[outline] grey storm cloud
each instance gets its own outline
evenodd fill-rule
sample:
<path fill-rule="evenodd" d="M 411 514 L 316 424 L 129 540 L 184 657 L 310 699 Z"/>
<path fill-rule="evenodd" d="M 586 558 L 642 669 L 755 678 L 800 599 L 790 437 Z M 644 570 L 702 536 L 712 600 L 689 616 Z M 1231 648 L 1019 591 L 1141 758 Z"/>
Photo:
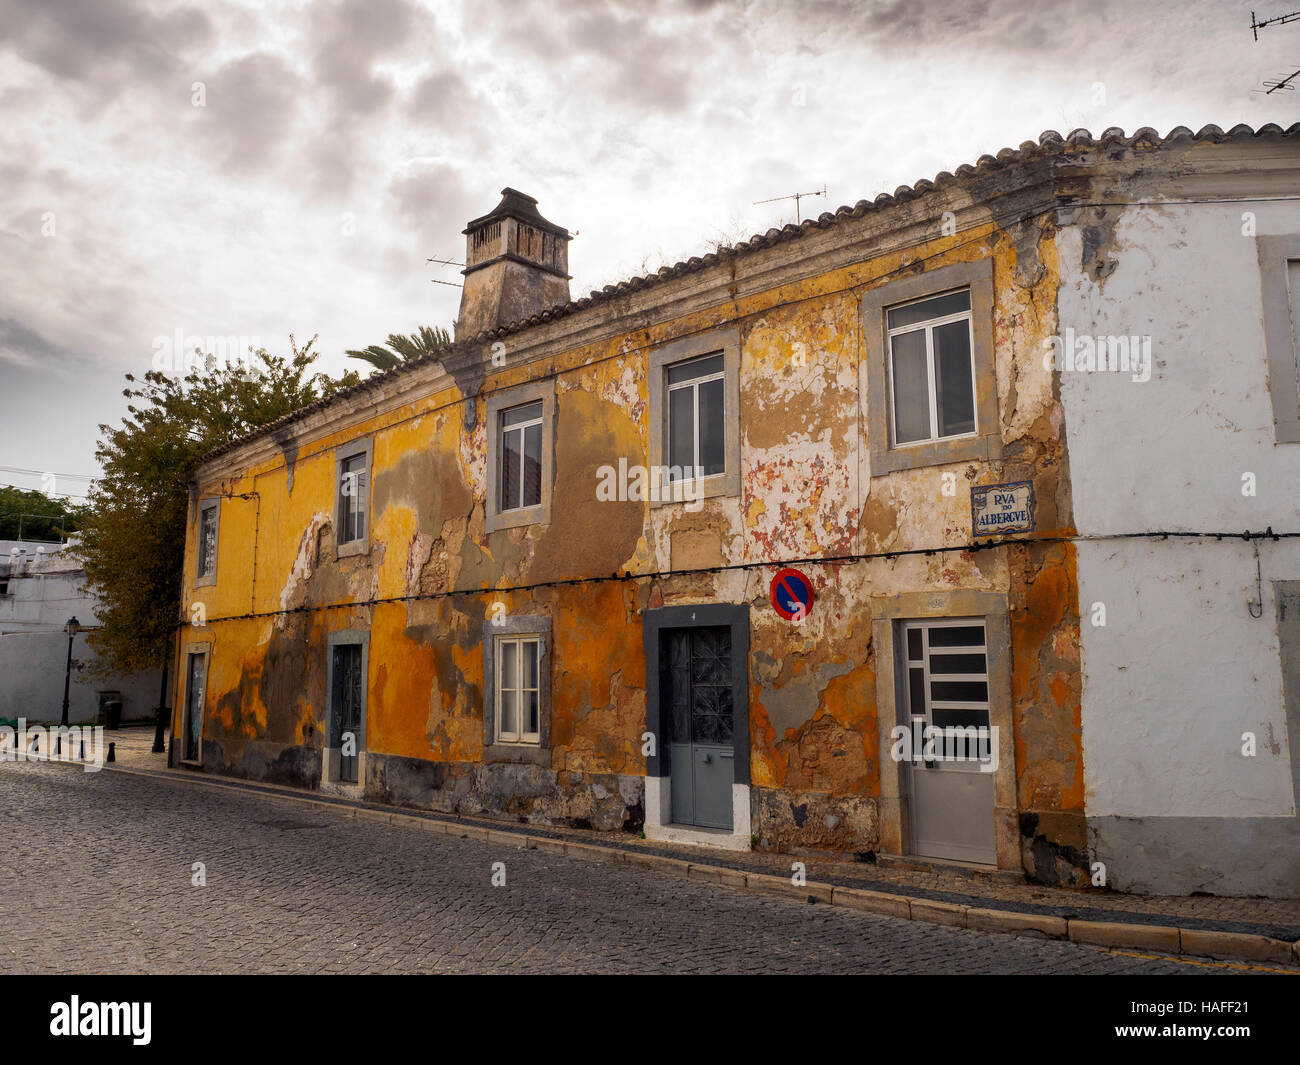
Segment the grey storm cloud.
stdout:
<path fill-rule="evenodd" d="M 357 115 L 368 115 L 390 102 L 396 91 L 390 78 L 375 71 L 375 63 L 393 53 L 402 51 L 410 42 L 414 27 L 428 18 L 427 13 L 406 0 L 340 0 L 334 3 L 319 4 L 307 9 L 310 26 L 308 34 L 315 46 L 312 65 L 316 85 L 331 96 L 331 104 L 340 110 Z"/>
<path fill-rule="evenodd" d="M 220 156 L 220 163 L 240 171 L 272 169 L 290 147 L 306 85 L 280 56 L 260 52 L 243 56 L 222 66 L 205 83 L 205 107 L 191 107 L 187 116 L 200 137 L 210 143 Z"/>
<path fill-rule="evenodd" d="M 591 93 L 616 103 L 668 113 L 683 112 L 691 101 L 693 88 L 707 82 L 702 72 L 716 65 L 728 46 L 728 35 L 716 35 L 716 19 L 703 17 L 699 11 L 726 13 L 723 6 L 688 12 L 691 21 L 663 31 L 656 25 L 665 8 L 619 3 L 580 3 L 525 13 L 511 7 L 497 8 L 492 24 L 495 34 L 513 51 L 550 66 L 561 76 L 561 83 L 584 94 Z"/>
<path fill-rule="evenodd" d="M 40 333 L 11 318 L 0 319 L 0 359 L 7 358 L 16 361 L 56 362 L 67 357 L 69 353 L 61 347 L 51 342 Z"/>
<path fill-rule="evenodd" d="M 170 76 L 185 64 L 184 54 L 211 43 L 215 26 L 200 6 L 175 6 L 157 12 L 142 2 L 90 0 L 0 0 L 0 41 L 60 80 L 92 84 L 109 95 L 136 81 L 154 81 Z"/>

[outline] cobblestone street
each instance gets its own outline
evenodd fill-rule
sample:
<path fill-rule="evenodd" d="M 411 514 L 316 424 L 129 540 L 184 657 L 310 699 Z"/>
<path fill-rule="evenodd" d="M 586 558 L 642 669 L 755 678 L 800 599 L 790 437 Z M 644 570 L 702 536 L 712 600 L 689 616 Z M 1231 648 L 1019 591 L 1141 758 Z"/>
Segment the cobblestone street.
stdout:
<path fill-rule="evenodd" d="M 106 771 L 87 775 L 66 766 L 0 765 L 0 800 L 6 813 L 5 841 L 0 854 L 0 891 L 8 902 L 0 970 L 21 973 L 241 972 L 762 973 L 1226 973 L 1234 968 L 1114 953 L 1074 944 L 976 932 L 785 900 L 676 878 L 654 870 L 596 862 L 313 812 L 258 796 Z M 207 886 L 191 886 L 192 866 L 202 862 Z M 506 884 L 493 887 L 493 863 L 504 863 Z"/>

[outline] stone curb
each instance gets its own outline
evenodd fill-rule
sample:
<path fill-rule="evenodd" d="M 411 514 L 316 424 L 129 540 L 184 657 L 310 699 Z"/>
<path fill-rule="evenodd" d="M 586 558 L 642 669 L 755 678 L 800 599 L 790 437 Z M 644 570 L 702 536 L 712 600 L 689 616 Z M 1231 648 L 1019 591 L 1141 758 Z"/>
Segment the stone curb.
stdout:
<path fill-rule="evenodd" d="M 838 906 L 879 915 L 934 923 L 980 931 L 1058 939 L 1104 948 L 1132 948 L 1229 960 L 1300 965 L 1300 944 L 1249 933 L 1077 919 L 1019 911 L 974 907 L 942 901 L 814 882 L 795 884 L 787 877 L 689 861 L 588 843 L 495 830 L 481 825 L 438 819 L 449 815 L 420 816 L 345 801 L 325 801 L 284 789 L 245 786 L 196 776 L 105 765 L 105 770 L 146 777 L 168 779 L 310 806 L 347 818 L 399 825 L 444 835 L 580 858 L 651 867 L 662 872 L 731 888 Z M 77 763 L 50 763 L 77 767 Z"/>

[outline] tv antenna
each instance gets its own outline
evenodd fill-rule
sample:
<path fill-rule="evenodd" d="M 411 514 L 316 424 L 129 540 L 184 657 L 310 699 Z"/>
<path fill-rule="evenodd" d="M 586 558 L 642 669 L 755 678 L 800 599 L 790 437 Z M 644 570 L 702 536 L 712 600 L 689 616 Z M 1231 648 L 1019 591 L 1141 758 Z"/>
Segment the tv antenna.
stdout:
<path fill-rule="evenodd" d="M 464 267 L 464 263 L 446 258 L 427 258 L 426 262 L 447 266 Z M 463 288 L 463 285 L 444 281 L 437 279 L 429 279 L 434 283 L 445 285 L 451 287 Z"/>
<path fill-rule="evenodd" d="M 1290 91 L 1294 91 L 1296 86 L 1290 83 L 1300 75 L 1300 69 L 1299 69 L 1284 77 L 1280 75 L 1272 79 L 1266 79 L 1263 84 L 1269 87 L 1264 90 L 1265 95 L 1281 90 Z M 1261 90 L 1254 90 L 1258 92 Z"/>
<path fill-rule="evenodd" d="M 1258 32 L 1259 30 L 1272 25 L 1281 25 L 1300 20 L 1300 11 L 1296 11 L 1285 15 L 1279 16 L 1259 22 L 1256 19 L 1254 10 L 1251 13 L 1251 26 L 1255 41 L 1258 41 Z"/>
<path fill-rule="evenodd" d="M 1257 43 L 1259 39 L 1259 30 L 1272 26 L 1277 26 L 1300 21 L 1300 11 L 1294 11 L 1290 13 L 1258 21 L 1254 11 L 1251 11 L 1251 28 L 1254 39 Z M 1295 86 L 1290 84 L 1300 73 L 1299 68 L 1286 77 L 1280 76 L 1262 82 L 1267 87 L 1263 94 L 1268 95 L 1280 90 L 1294 91 Z"/>
<path fill-rule="evenodd" d="M 796 224 L 800 224 L 802 220 L 800 202 L 802 198 L 828 195 L 825 183 L 822 189 L 810 192 L 797 192 L 793 194 L 758 201 L 754 201 L 753 205 L 759 205 L 793 199 L 796 207 Z"/>

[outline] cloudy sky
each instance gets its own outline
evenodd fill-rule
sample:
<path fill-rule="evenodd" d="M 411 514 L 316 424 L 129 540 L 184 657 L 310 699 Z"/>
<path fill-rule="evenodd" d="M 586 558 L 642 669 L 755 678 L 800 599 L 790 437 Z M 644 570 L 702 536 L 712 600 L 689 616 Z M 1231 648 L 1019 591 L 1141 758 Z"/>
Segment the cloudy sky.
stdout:
<path fill-rule="evenodd" d="M 426 263 L 429 257 L 463 259 L 463 223 L 493 207 L 506 184 L 535 195 L 545 216 L 579 234 L 569 248 L 574 296 L 704 250 L 710 240 L 740 237 L 794 220 L 792 202 L 753 206 L 754 201 L 828 186 L 829 196 L 804 202 L 812 213 L 873 196 L 1053 130 L 1156 127 L 1294 122 L 1296 93 L 1255 93 L 1264 78 L 1300 67 L 1300 23 L 1250 34 L 1250 8 L 1273 15 L 1265 0 L 1168 3 L 1110 0 L 1062 5 L 1016 0 L 809 0 L 803 3 L 660 0 L 656 3 L 361 0 L 172 3 L 161 0 L 0 0 L 0 482 L 39 488 L 42 473 L 93 475 L 97 424 L 122 417 L 122 374 L 148 370 L 160 336 L 247 336 L 278 352 L 317 333 L 328 372 L 345 368 L 344 350 L 456 317 L 459 271 Z M 83 494 L 86 480 L 59 477 L 56 491 Z"/>

